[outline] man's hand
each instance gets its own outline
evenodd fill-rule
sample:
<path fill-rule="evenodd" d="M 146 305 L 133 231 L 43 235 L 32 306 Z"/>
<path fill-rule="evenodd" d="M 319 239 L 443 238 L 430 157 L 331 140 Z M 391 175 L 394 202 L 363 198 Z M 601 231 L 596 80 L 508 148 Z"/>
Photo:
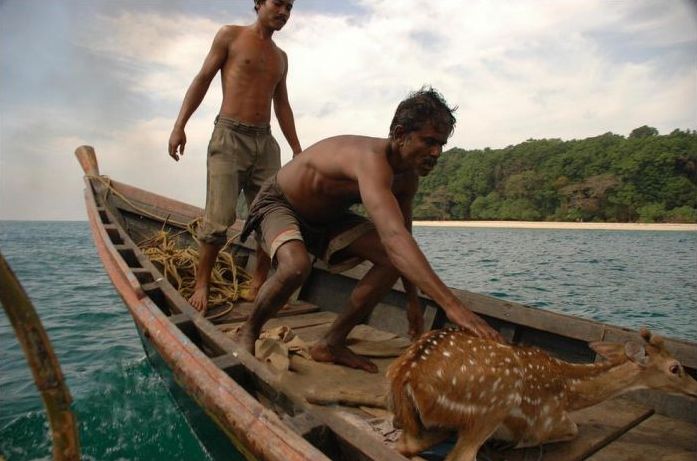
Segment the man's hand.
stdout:
<path fill-rule="evenodd" d="M 467 330 L 479 337 L 496 341 L 502 343 L 506 342 L 504 338 L 495 330 L 491 327 L 482 319 L 460 303 L 460 305 L 456 308 L 445 311 L 448 319 L 462 328 Z"/>
<path fill-rule="evenodd" d="M 169 139 L 168 148 L 169 155 L 176 161 L 178 161 L 180 157 L 184 155 L 184 149 L 186 142 L 186 135 L 183 129 L 175 127 L 172 132 Z"/>

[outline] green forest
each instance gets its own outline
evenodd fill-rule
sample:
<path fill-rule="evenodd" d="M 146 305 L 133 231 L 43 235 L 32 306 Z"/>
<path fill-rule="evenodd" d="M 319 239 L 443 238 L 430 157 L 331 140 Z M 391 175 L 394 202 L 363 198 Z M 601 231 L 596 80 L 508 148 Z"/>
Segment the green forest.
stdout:
<path fill-rule="evenodd" d="M 528 141 L 501 149 L 466 150 L 454 148 L 444 152 L 434 170 L 421 180 L 414 207 L 414 220 L 516 220 L 537 221 L 683 223 L 697 223 L 697 130 L 677 130 L 662 136 L 654 127 L 642 126 L 632 131 L 627 137 L 611 133 L 580 140 L 541 139 Z"/>

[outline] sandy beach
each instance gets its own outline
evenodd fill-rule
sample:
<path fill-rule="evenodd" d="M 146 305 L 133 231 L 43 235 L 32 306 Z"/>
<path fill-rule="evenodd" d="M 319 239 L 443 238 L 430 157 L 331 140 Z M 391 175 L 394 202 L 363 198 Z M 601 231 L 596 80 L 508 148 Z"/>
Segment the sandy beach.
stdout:
<path fill-rule="evenodd" d="M 511 228 L 534 229 L 568 229 L 581 230 L 585 229 L 592 230 L 615 230 L 634 231 L 638 230 L 655 231 L 697 231 L 697 224 L 663 223 L 659 224 L 653 223 L 589 223 L 567 222 L 540 222 L 518 221 L 414 221 L 413 226 L 488 228 Z"/>

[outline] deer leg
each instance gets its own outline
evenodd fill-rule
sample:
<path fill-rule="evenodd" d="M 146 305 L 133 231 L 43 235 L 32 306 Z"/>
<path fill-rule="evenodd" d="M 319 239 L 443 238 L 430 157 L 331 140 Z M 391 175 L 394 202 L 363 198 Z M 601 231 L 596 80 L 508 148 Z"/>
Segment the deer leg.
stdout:
<path fill-rule="evenodd" d="M 450 431 L 443 431 L 433 430 L 431 431 L 425 430 L 417 435 L 411 434 L 406 431 L 403 431 L 397 444 L 397 450 L 402 454 L 406 456 L 412 456 L 437 444 L 448 438 Z"/>
<path fill-rule="evenodd" d="M 565 413 L 560 419 L 548 423 L 538 430 L 534 431 L 518 443 L 514 448 L 524 448 L 537 446 L 546 443 L 552 443 L 572 440 L 578 435 L 578 427 Z"/>
<path fill-rule="evenodd" d="M 471 433 L 465 433 L 464 431 L 460 431 L 456 444 L 444 461 L 476 461 L 476 456 L 481 446 L 486 440 L 487 437 L 473 437 Z"/>
<path fill-rule="evenodd" d="M 547 443 L 567 441 L 574 439 L 578 433 L 578 428 L 575 422 L 574 422 L 565 414 L 559 422 L 549 431 L 541 442 L 542 443 Z"/>
<path fill-rule="evenodd" d="M 484 424 L 482 426 L 459 431 L 458 438 L 453 450 L 450 452 L 445 461 L 476 461 L 476 456 L 480 448 L 495 431 L 499 424 L 497 421 L 496 424 Z"/>

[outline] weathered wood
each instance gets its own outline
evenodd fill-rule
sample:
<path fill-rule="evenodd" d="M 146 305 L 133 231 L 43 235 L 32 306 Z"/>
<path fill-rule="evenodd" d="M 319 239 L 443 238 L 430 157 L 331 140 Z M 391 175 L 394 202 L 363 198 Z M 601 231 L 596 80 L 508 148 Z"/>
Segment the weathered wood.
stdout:
<path fill-rule="evenodd" d="M 233 324 L 245 321 L 249 316 L 253 309 L 253 303 L 242 301 L 234 302 L 234 308 L 227 314 L 216 320 L 216 324 L 221 328 L 227 328 L 229 324 Z M 300 314 L 310 313 L 319 311 L 319 307 L 315 304 L 301 301 L 295 301 L 287 304 L 277 312 L 276 317 L 294 316 Z"/>
<path fill-rule="evenodd" d="M 659 415 L 653 415 L 623 435 L 615 441 L 594 454 L 588 459 L 592 461 L 651 461 L 655 460 L 674 461 L 692 461 L 697 460 L 697 425 Z"/>
<path fill-rule="evenodd" d="M 86 176 L 99 176 L 99 170 L 95 152 L 92 146 L 83 145 L 78 147 L 75 151 L 75 155 L 83 170 Z"/>
<path fill-rule="evenodd" d="M 541 449 L 537 447 L 506 451 L 492 455 L 495 461 L 523 461 L 543 453 L 542 461 L 567 461 L 582 460 L 586 458 L 613 441 L 654 413 L 651 409 L 624 398 L 619 398 L 606 401 L 598 405 L 575 412 L 571 414 L 572 419 L 576 422 L 579 428 L 579 435 L 572 441 L 544 445 Z"/>
<path fill-rule="evenodd" d="M 131 312 L 138 327 L 142 330 L 144 338 L 151 343 L 171 369 L 179 384 L 205 411 L 212 420 L 229 436 L 231 440 L 246 456 L 269 460 L 327 460 L 325 456 L 314 447 L 281 423 L 277 415 L 262 406 L 219 369 L 197 349 L 187 342 L 186 338 L 145 294 L 139 282 L 103 227 L 104 222 L 121 225 L 108 217 L 108 213 L 98 212 L 91 187 L 86 193 L 87 209 L 97 248 L 107 272 L 119 293 Z M 197 329 L 206 331 L 211 337 L 219 335 L 223 340 L 227 339 L 185 302 L 180 312 L 190 315 Z M 163 293 L 168 291 L 167 286 L 162 285 Z M 156 269 L 152 266 L 152 273 L 159 274 Z M 136 257 L 141 256 L 136 250 Z"/>
<path fill-rule="evenodd" d="M 44 403 L 50 428 L 53 445 L 53 459 L 57 461 L 78 461 L 81 457 L 77 420 L 70 407 L 72 399 L 54 350 L 42 323 L 27 294 L 2 254 L 0 254 L 0 301 L 15 331 L 16 337 L 24 352 L 35 383 Z"/>
<path fill-rule="evenodd" d="M 282 326 L 286 326 L 294 330 L 302 330 L 302 329 L 314 326 L 329 325 L 335 320 L 336 314 L 332 312 L 318 311 L 305 314 L 299 314 L 273 318 L 266 322 L 264 326 L 264 330 L 270 330 Z M 219 325 L 219 328 L 226 329 L 225 325 Z M 239 325 L 239 323 L 235 323 L 234 325 Z"/>

